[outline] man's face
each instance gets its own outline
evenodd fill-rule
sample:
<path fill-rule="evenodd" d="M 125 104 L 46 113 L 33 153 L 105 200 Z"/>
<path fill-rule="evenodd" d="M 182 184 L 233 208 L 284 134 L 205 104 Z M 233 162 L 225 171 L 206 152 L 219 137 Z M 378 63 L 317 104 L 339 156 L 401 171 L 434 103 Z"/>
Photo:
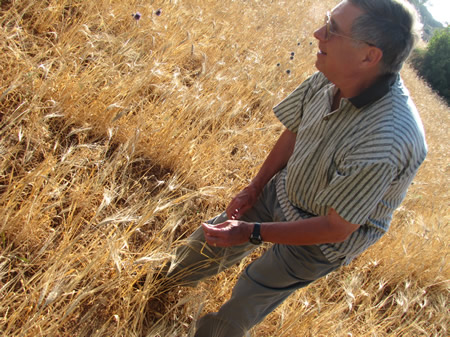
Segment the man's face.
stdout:
<path fill-rule="evenodd" d="M 314 32 L 314 36 L 319 42 L 319 50 L 317 54 L 316 68 L 323 73 L 332 82 L 338 86 L 353 78 L 358 75 L 359 66 L 365 46 L 363 43 L 359 44 L 351 39 L 351 28 L 353 23 L 356 18 L 363 14 L 362 10 L 346 1 L 343 1 L 331 11 L 329 26 L 331 32 L 327 35 L 327 29 L 326 24 Z"/>

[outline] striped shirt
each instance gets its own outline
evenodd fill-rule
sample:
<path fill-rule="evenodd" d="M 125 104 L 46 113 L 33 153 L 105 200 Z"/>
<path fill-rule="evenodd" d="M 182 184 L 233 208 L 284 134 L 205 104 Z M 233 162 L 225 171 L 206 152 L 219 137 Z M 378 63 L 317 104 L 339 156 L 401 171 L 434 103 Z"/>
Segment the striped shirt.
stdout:
<path fill-rule="evenodd" d="M 277 195 L 287 221 L 295 221 L 314 216 L 326 216 L 330 207 L 336 210 L 340 216 L 350 222 L 361 225 L 345 242 L 319 245 L 325 256 L 332 262 L 339 260 L 346 264 L 380 239 L 388 229 L 395 209 L 400 205 L 420 165 L 424 161 L 427 151 L 422 123 L 408 92 L 398 74 L 386 75 L 358 96 L 350 99 L 342 98 L 338 109 L 331 111 L 333 98 L 338 89 L 319 71 L 309 78 L 285 99 L 274 108 L 274 113 L 285 127 L 296 134 L 295 149 L 286 166 L 277 176 Z"/>

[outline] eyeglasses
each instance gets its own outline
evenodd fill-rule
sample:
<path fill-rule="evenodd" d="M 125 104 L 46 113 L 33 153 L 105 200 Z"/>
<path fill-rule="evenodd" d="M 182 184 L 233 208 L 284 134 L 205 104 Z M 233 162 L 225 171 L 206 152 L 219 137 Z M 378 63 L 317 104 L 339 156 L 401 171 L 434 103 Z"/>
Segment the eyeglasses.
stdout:
<path fill-rule="evenodd" d="M 331 35 L 333 35 L 341 37 L 355 41 L 364 43 L 369 45 L 370 46 L 375 46 L 375 45 L 369 42 L 362 40 L 353 38 L 349 36 L 344 35 L 334 32 L 331 26 L 332 25 L 331 18 L 331 13 L 328 11 L 325 17 L 324 23 L 326 28 L 325 36 L 325 40 L 328 41 L 331 37 Z"/>

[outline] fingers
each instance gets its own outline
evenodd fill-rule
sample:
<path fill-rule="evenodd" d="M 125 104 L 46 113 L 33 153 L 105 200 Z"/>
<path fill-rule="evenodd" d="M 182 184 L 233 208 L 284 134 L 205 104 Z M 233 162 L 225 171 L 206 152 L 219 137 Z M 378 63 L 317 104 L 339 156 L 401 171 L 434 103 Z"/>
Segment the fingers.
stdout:
<path fill-rule="evenodd" d="M 225 223 L 214 225 L 203 223 L 202 225 L 205 236 L 205 237 L 214 238 L 222 238 L 227 236 L 227 234 L 230 230 L 229 226 Z"/>
<path fill-rule="evenodd" d="M 203 223 L 202 226 L 204 233 L 205 239 L 209 245 L 216 247 L 218 246 L 220 247 L 224 247 L 226 246 L 224 240 L 222 240 L 222 235 L 221 235 L 223 231 L 222 227 L 224 226 L 224 223 L 216 225 L 213 226 L 209 224 Z"/>
<path fill-rule="evenodd" d="M 254 205 L 258 198 L 259 192 L 253 188 L 248 186 L 237 194 L 231 201 L 228 206 L 226 210 L 227 215 L 229 219 L 236 220 L 240 219 L 243 214 Z"/>
<path fill-rule="evenodd" d="M 233 220 L 237 220 L 252 206 L 250 206 L 247 198 L 240 196 L 238 196 L 233 199 L 228 206 L 226 210 L 227 215 L 229 219 Z"/>
<path fill-rule="evenodd" d="M 241 217 L 249 207 L 240 207 L 242 208 L 229 207 L 226 211 L 228 218 L 232 220 L 239 220 Z"/>
<path fill-rule="evenodd" d="M 239 208 L 237 201 L 236 203 L 236 198 L 234 198 L 229 204 L 226 209 L 226 212 L 229 219 L 236 219 L 236 213 L 238 212 Z"/>
<path fill-rule="evenodd" d="M 208 244 L 215 247 L 228 247 L 241 244 L 248 241 L 249 234 L 247 235 L 243 230 L 247 224 L 246 222 L 231 221 L 229 220 L 225 222 L 220 224 L 214 225 L 203 223 L 202 226 L 204 232 L 205 238 Z"/>
<path fill-rule="evenodd" d="M 239 215 L 239 210 L 237 207 L 231 214 L 231 219 L 234 220 L 239 219 L 240 215 L 239 217 L 240 213 Z"/>

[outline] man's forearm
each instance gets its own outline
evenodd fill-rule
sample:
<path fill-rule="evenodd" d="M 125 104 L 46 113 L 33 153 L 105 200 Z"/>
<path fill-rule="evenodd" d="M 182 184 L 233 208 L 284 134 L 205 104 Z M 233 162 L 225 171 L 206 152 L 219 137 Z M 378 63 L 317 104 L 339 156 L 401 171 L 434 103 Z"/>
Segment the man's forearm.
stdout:
<path fill-rule="evenodd" d="M 351 234 L 359 228 L 359 224 L 354 224 L 347 221 L 343 218 L 331 207 L 326 216 L 313 217 L 293 222 L 269 223 L 264 223 L 261 227 L 261 235 L 263 240 L 275 243 L 295 245 L 309 245 L 327 243 L 332 243 L 345 241 Z"/>
<path fill-rule="evenodd" d="M 351 234 L 359 228 L 359 225 L 350 223 L 341 217 L 334 209 L 330 208 L 327 216 L 320 216 L 302 220 L 289 222 L 265 222 L 261 223 L 260 234 L 263 241 L 280 244 L 295 245 L 310 245 L 328 243 L 333 243 L 345 241 Z M 212 245 L 223 247 L 238 245 L 248 242 L 250 236 L 254 228 L 255 223 L 235 220 L 228 220 L 223 223 L 214 225 L 206 224 L 202 224 L 207 242 Z"/>
<path fill-rule="evenodd" d="M 254 178 L 251 183 L 251 185 L 254 185 L 257 189 L 261 190 L 273 176 L 286 166 L 287 163 L 293 152 L 295 144 L 296 138 L 296 134 L 286 129 L 281 135 L 266 159 L 263 164 L 258 173 Z"/>
<path fill-rule="evenodd" d="M 294 222 L 266 223 L 263 223 L 261 227 L 261 236 L 264 241 L 281 244 L 294 245 L 311 245 L 327 243 L 342 242 L 347 238 L 349 233 L 341 229 L 335 228 L 327 220 L 326 215 L 321 217 L 316 217 Z"/>

